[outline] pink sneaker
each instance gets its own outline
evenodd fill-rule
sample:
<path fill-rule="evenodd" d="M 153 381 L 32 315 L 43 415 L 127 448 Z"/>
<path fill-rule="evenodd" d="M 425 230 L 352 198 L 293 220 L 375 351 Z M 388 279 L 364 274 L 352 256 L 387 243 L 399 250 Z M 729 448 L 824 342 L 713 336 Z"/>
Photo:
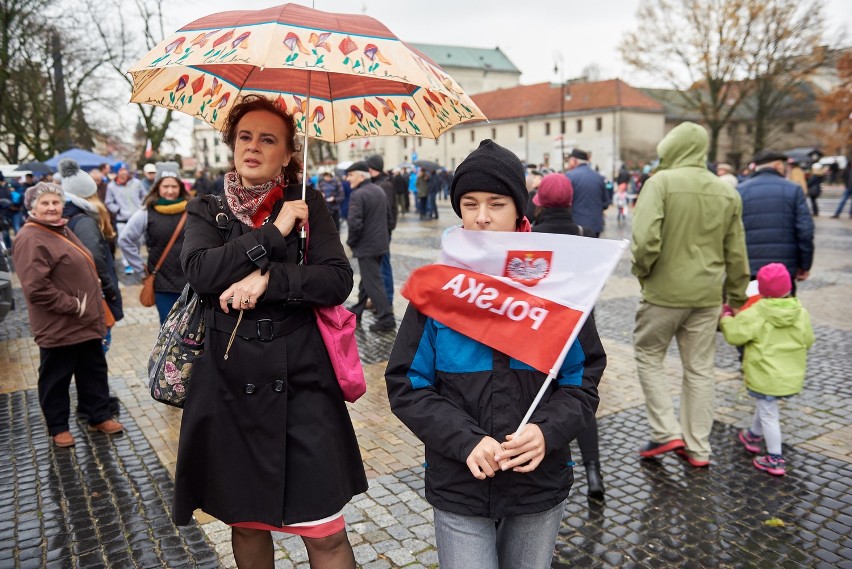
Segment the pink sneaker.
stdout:
<path fill-rule="evenodd" d="M 753 435 L 749 429 L 744 429 L 738 432 L 738 438 L 746 450 L 752 453 L 758 453 L 762 450 L 760 445 L 764 442 L 762 436 Z"/>
<path fill-rule="evenodd" d="M 775 476 L 784 476 L 786 473 L 784 458 L 779 455 L 766 455 L 762 456 L 754 457 L 753 463 L 756 468 L 764 471 Z"/>

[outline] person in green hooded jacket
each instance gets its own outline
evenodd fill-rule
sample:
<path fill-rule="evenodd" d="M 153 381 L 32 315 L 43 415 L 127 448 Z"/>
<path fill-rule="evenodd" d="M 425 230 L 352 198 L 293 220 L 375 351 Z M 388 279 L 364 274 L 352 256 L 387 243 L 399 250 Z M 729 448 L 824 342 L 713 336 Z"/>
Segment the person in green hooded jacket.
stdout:
<path fill-rule="evenodd" d="M 742 202 L 738 192 L 707 169 L 708 134 L 699 124 L 685 122 L 674 128 L 657 146 L 660 163 L 658 170 L 644 185 L 634 213 L 632 228 L 633 273 L 640 281 L 642 301 L 637 312 L 634 333 L 634 348 L 638 374 L 645 397 L 651 438 L 638 451 L 643 459 L 674 451 L 694 467 L 709 466 L 711 451 L 709 438 L 713 422 L 715 386 L 714 370 L 715 340 L 724 287 L 730 304 L 738 309 L 746 300 L 745 290 L 750 277 L 742 219 Z M 679 419 L 675 413 L 669 381 L 664 372 L 664 359 L 673 337 L 677 340 L 683 367 L 683 375 Z"/>
<path fill-rule="evenodd" d="M 783 264 L 771 263 L 761 268 L 757 275 L 760 300 L 735 315 L 726 306 L 719 324 L 727 342 L 737 346 L 744 346 L 743 373 L 748 392 L 756 401 L 756 408 L 751 428 L 738 432 L 738 439 L 749 452 L 757 453 L 761 452 L 761 444 L 765 441 L 767 455 L 754 457 L 753 463 L 756 468 L 780 477 L 786 473 L 786 465 L 782 454 L 778 399 L 797 394 L 802 390 L 806 371 L 807 351 L 815 341 L 809 314 L 797 298 L 791 296 L 792 284 L 789 272 Z"/>

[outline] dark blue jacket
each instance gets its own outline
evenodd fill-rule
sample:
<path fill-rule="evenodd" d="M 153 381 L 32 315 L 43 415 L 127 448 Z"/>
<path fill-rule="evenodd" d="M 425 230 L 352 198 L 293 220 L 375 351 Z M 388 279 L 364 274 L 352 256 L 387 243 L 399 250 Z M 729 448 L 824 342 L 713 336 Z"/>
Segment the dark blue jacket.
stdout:
<path fill-rule="evenodd" d="M 603 229 L 603 212 L 610 203 L 607 195 L 605 179 L 586 164 L 582 164 L 565 174 L 572 182 L 574 192 L 572 209 L 574 222 L 599 234 Z"/>
<path fill-rule="evenodd" d="M 552 508 L 566 498 L 574 479 L 569 444 L 591 422 L 599 402 L 597 388 L 606 365 L 606 356 L 591 314 L 569 350 L 557 376 L 529 421 L 538 425 L 545 438 L 546 454 L 540 465 L 531 473 L 501 472 L 483 481 L 474 478 L 464 461 L 486 435 L 502 442 L 507 434 L 514 432 L 546 378 L 546 374 L 464 335 L 421 313 L 409 305 L 398 332 L 385 375 L 391 409 L 424 444 L 426 458 L 425 497 L 434 507 L 459 514 L 497 519 L 507 516 L 541 512 Z"/>
<path fill-rule="evenodd" d="M 743 205 L 743 219 L 749 263 L 752 277 L 766 264 L 776 262 L 784 264 L 793 276 L 799 269 L 809 271 L 812 265 L 814 250 L 814 224 L 803 193 L 800 186 L 787 180 L 773 169 L 765 169 L 757 172 L 738 186 Z"/>

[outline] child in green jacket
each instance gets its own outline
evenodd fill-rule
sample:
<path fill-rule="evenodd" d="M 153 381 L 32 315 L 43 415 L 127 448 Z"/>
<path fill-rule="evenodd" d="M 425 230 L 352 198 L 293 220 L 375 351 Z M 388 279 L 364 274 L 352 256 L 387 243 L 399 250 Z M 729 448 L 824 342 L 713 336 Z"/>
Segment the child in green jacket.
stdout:
<path fill-rule="evenodd" d="M 806 368 L 807 350 L 815 342 L 809 314 L 797 298 L 789 296 L 792 288 L 790 273 L 783 264 L 773 263 L 763 267 L 758 271 L 757 278 L 761 299 L 736 315 L 726 306 L 721 317 L 720 326 L 726 340 L 735 346 L 744 346 L 743 373 L 749 394 L 756 399 L 756 409 L 751 429 L 740 430 L 738 437 L 748 452 L 759 453 L 761 441 L 765 440 L 768 455 L 755 457 L 753 463 L 756 468 L 777 476 L 785 475 L 785 462 L 782 455 L 778 399 L 794 395 L 802 390 Z"/>

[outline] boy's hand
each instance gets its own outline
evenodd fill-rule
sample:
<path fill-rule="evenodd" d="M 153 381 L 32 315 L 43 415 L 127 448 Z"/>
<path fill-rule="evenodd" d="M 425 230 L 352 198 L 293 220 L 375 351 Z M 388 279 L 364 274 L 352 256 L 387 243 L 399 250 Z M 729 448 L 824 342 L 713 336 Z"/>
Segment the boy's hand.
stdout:
<path fill-rule="evenodd" d="M 511 469 L 515 472 L 524 473 L 534 471 L 544 458 L 546 451 L 546 445 L 543 433 L 537 424 L 528 423 L 517 438 L 512 434 L 506 436 L 506 441 L 501 445 L 502 449 L 495 457 L 502 471 Z"/>
<path fill-rule="evenodd" d="M 480 480 L 484 480 L 488 477 L 493 477 L 499 468 L 495 455 L 502 450 L 499 442 L 489 436 L 485 436 L 477 445 L 466 459 L 466 463 L 470 471 L 474 477 Z"/>

